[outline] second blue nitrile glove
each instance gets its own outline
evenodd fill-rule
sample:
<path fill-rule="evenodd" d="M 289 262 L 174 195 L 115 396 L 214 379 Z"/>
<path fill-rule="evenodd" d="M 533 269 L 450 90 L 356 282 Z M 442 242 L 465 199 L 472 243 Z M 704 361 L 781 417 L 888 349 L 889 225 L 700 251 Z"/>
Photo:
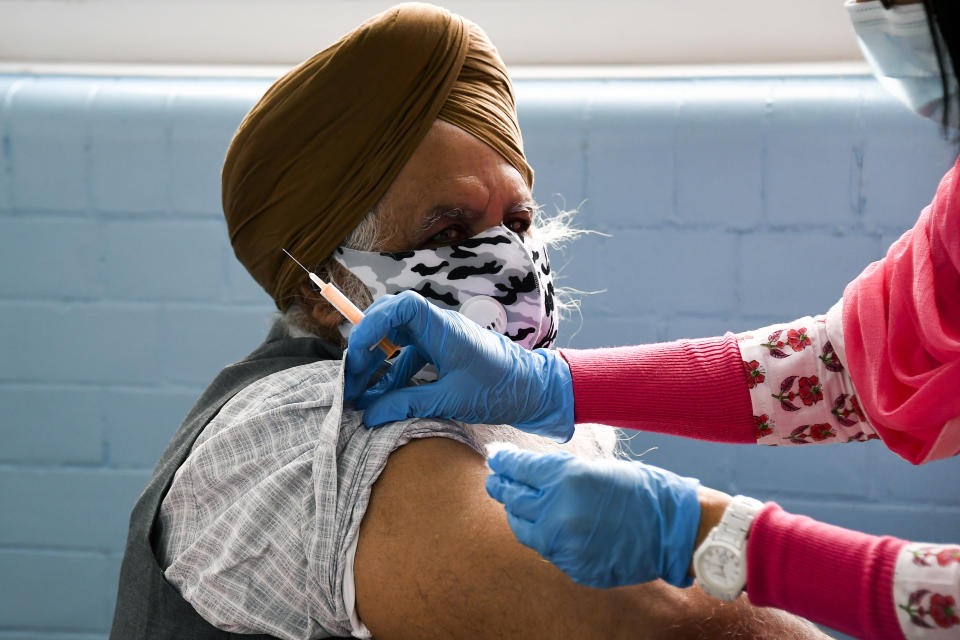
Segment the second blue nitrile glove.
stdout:
<path fill-rule="evenodd" d="M 646 582 L 660 578 L 677 587 L 686 587 L 693 583 L 688 573 L 701 515 L 697 489 L 699 482 L 641 462 L 620 460 L 591 460 L 574 457 L 567 453 L 543 454 L 518 450 L 501 450 L 488 460 L 494 474 L 487 478 L 487 492 L 505 505 L 510 527 L 520 542 L 534 549 L 580 584 L 602 589 Z"/>
<path fill-rule="evenodd" d="M 545 349 L 526 350 L 502 335 L 483 328 L 458 313 L 436 307 L 415 292 L 406 291 L 397 295 L 386 295 L 376 300 L 365 312 L 365 318 L 351 331 L 346 359 L 345 399 L 365 411 L 363 419 L 367 427 L 412 417 L 441 417 L 482 424 L 506 424 L 562 442 L 569 440 L 574 430 L 573 388 L 569 366 L 558 352 Z M 384 335 L 405 348 L 386 375 L 369 390 L 365 390 L 370 377 L 383 359 L 382 352 L 370 350 Z M 434 363 L 438 372 L 438 381 L 418 386 L 404 386 L 426 363 Z"/>

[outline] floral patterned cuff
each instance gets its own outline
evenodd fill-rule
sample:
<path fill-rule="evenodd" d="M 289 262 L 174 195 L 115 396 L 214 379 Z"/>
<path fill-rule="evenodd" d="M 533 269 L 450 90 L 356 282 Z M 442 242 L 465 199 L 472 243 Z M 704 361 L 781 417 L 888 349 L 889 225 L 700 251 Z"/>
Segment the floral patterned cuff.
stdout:
<path fill-rule="evenodd" d="M 827 333 L 825 316 L 805 317 L 790 323 L 774 325 L 737 336 L 753 409 L 754 431 L 758 444 L 773 446 L 862 441 L 879 437 L 861 409 L 851 379 L 836 353 Z"/>
<path fill-rule="evenodd" d="M 960 633 L 960 609 L 957 604 L 960 599 L 960 546 L 928 543 L 909 543 L 903 547 L 897 558 L 893 584 L 893 599 L 901 629 L 906 639 L 936 639 L 957 638 Z"/>

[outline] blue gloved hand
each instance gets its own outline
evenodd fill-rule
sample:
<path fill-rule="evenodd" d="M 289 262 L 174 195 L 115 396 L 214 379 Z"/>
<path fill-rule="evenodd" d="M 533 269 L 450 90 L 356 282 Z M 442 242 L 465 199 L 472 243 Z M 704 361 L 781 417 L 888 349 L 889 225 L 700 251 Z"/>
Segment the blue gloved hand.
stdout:
<path fill-rule="evenodd" d="M 677 587 L 686 587 L 693 583 L 688 574 L 701 514 L 697 491 L 699 482 L 641 462 L 618 460 L 588 460 L 561 453 L 544 455 L 528 451 L 501 450 L 488 460 L 493 473 L 486 481 L 489 496 L 505 504 L 510 527 L 520 542 L 534 549 L 580 584 L 593 587 L 606 588 L 645 582 L 660 578 Z"/>
<path fill-rule="evenodd" d="M 483 328 L 458 313 L 438 308 L 413 291 L 406 291 L 396 295 L 386 295 L 375 301 L 365 312 L 365 318 L 351 331 L 345 366 L 345 399 L 364 411 L 363 421 L 368 427 L 411 417 L 441 417 L 482 424 L 506 424 L 562 442 L 569 440 L 574 430 L 573 391 L 569 366 L 558 352 L 546 349 L 526 350 L 502 335 Z M 385 336 L 405 348 L 392 367 L 373 387 L 365 391 L 370 377 L 383 361 L 383 352 L 369 349 Z M 439 376 L 436 382 L 418 386 L 404 387 L 410 378 L 429 362 L 436 366 Z"/>

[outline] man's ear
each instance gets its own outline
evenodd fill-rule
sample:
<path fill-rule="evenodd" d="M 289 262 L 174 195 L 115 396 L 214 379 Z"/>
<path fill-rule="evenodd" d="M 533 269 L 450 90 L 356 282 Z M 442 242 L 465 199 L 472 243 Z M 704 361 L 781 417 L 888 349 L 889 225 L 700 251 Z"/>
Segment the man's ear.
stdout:
<path fill-rule="evenodd" d="M 300 286 L 300 294 L 301 302 L 305 307 L 312 319 L 318 323 L 324 329 L 330 331 L 336 331 L 339 325 L 346 319 L 314 289 L 309 281 L 303 281 Z"/>

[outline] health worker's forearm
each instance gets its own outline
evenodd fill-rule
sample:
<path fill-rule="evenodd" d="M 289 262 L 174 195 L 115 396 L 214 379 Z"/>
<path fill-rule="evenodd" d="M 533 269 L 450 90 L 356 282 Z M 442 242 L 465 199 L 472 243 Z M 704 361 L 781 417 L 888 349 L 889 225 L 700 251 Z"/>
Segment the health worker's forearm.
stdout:
<path fill-rule="evenodd" d="M 774 503 L 768 503 L 755 520 L 749 534 L 747 553 L 747 594 L 753 605 L 778 607 L 858 638 L 904 639 L 891 596 L 897 557 L 906 542 L 892 537 L 877 537 L 818 522 L 806 517 L 787 513 Z"/>
<path fill-rule="evenodd" d="M 625 347 L 584 350 L 564 349 L 560 352 L 569 364 L 573 381 L 575 422 L 580 423 L 597 423 L 663 433 L 697 439 L 733 443 L 753 443 L 752 409 L 736 338 L 731 333 L 722 337 Z"/>
<path fill-rule="evenodd" d="M 725 337 L 609 349 L 561 351 L 570 368 L 573 390 L 573 410 L 575 423 L 596 422 L 710 441 L 788 446 L 864 441 L 877 438 L 876 432 L 860 408 L 858 396 L 843 362 L 842 307 L 840 302 L 825 315 L 799 319 Z"/>
<path fill-rule="evenodd" d="M 747 541 L 747 595 L 754 606 L 779 608 L 858 638 L 919 640 L 940 637 L 953 637 L 960 629 L 960 545 L 943 543 L 914 543 L 887 536 L 875 536 L 819 522 L 808 517 L 786 513 L 775 502 L 766 504 L 753 523 Z M 695 548 L 699 548 L 711 530 L 720 523 L 731 497 L 723 492 L 701 486 L 697 490 L 701 513 Z M 695 576 L 691 560 L 689 575 Z"/>

